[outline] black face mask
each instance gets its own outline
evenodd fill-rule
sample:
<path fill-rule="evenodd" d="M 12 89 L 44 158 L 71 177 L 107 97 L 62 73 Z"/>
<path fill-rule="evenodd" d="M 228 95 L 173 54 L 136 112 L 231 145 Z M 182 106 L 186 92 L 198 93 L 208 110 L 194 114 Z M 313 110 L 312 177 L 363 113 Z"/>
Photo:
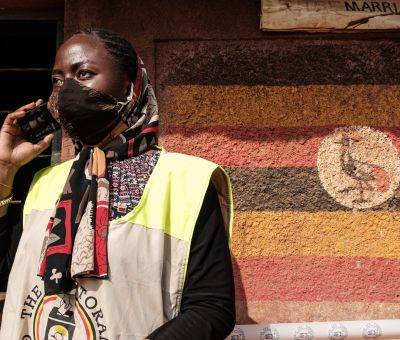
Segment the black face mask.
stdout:
<path fill-rule="evenodd" d="M 68 78 L 64 82 L 63 86 L 50 97 L 50 109 L 55 117 L 59 119 L 60 123 L 71 138 L 78 140 L 85 145 L 95 145 L 103 140 L 112 130 L 120 120 L 120 110 L 122 105 L 112 96 L 81 84 L 76 80 Z"/>

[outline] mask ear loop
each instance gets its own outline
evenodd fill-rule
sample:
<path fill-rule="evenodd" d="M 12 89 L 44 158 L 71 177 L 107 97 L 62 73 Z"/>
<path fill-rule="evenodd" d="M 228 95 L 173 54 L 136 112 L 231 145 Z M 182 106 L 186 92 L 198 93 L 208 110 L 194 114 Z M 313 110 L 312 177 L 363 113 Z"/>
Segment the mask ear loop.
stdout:
<path fill-rule="evenodd" d="M 137 65 L 138 65 L 136 77 L 135 82 L 131 83 L 130 92 L 130 93 L 124 102 L 116 102 L 119 106 L 119 110 L 117 111 L 121 112 L 124 108 L 129 103 L 133 100 L 135 101 L 139 98 L 141 94 L 142 82 L 142 63 L 140 58 L 138 57 L 137 61 Z"/>
<path fill-rule="evenodd" d="M 132 101 L 134 88 L 134 83 L 131 83 L 130 90 L 130 94 L 127 96 L 125 101 L 117 101 L 118 108 L 118 112 L 120 112 Z"/>
<path fill-rule="evenodd" d="M 127 96 L 126 101 L 131 101 L 133 97 L 134 91 L 134 84 L 135 83 L 131 82 L 130 87 L 130 94 Z"/>

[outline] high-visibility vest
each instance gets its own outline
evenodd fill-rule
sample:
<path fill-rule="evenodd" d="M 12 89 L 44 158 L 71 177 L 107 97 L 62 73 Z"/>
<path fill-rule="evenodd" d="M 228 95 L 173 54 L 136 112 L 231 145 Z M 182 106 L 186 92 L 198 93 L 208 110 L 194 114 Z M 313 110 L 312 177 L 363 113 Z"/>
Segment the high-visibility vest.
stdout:
<path fill-rule="evenodd" d="M 71 167 L 72 161 L 44 169 L 35 176 L 24 206 L 24 230 L 9 279 L 0 335 L 1 340 L 25 339 L 50 339 L 57 334 L 63 339 L 143 339 L 155 329 L 176 316 L 179 312 L 193 232 L 209 182 L 212 181 L 217 190 L 227 235 L 232 231 L 232 194 L 229 179 L 224 170 L 214 163 L 196 157 L 162 151 L 159 159 L 149 179 L 139 203 L 133 210 L 121 218 L 110 221 L 108 236 L 109 279 L 78 278 L 75 295 L 60 295 L 44 296 L 43 281 L 37 276 L 40 254 L 47 223 L 53 212 Z"/>

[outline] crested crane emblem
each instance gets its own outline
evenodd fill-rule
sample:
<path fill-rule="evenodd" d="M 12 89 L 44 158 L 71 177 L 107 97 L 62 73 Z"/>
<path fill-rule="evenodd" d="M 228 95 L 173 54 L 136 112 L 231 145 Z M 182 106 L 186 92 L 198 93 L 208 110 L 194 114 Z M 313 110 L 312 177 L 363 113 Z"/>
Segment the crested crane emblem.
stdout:
<path fill-rule="evenodd" d="M 317 165 L 320 179 L 324 188 L 336 201 L 345 206 L 354 209 L 366 209 L 378 206 L 394 196 L 400 182 L 400 162 L 397 150 L 390 139 L 382 132 L 373 129 L 369 127 L 351 126 L 336 129 L 323 140 L 318 151 Z"/>

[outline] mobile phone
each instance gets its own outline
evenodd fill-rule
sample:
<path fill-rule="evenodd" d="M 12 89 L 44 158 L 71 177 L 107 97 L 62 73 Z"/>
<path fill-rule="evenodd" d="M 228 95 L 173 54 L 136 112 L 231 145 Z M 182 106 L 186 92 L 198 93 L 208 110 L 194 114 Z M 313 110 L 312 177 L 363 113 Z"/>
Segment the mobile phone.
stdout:
<path fill-rule="evenodd" d="M 47 103 L 43 103 L 35 108 L 26 112 L 25 116 L 19 119 L 18 118 L 18 123 L 26 137 L 30 142 L 35 143 L 39 141 L 49 134 L 61 128 L 56 120 L 52 116 L 47 107 Z"/>

